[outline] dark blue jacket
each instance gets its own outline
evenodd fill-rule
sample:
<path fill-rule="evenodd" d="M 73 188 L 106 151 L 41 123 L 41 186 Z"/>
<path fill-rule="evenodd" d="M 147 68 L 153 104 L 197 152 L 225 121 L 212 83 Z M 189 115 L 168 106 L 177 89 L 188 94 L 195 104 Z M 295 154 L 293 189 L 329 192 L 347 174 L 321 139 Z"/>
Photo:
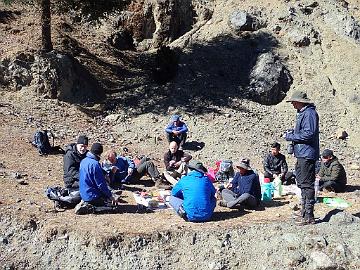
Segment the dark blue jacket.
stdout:
<path fill-rule="evenodd" d="M 319 117 L 316 111 L 316 107 L 311 103 L 300 110 L 297 114 L 296 125 L 293 133 L 286 133 L 286 140 L 294 142 L 294 154 L 296 158 L 302 158 L 314 160 L 318 159 L 320 154 L 319 145 Z"/>
<path fill-rule="evenodd" d="M 188 130 L 187 126 L 184 122 L 180 121 L 176 127 L 174 124 L 174 122 L 169 123 L 165 130 L 168 133 L 172 133 L 174 131 L 180 131 L 180 133 L 186 133 Z"/>
<path fill-rule="evenodd" d="M 107 199 L 112 196 L 111 192 L 108 187 L 101 167 L 99 163 L 99 159 L 94 155 L 92 153 L 88 152 L 85 159 L 82 160 L 80 164 L 80 172 L 79 187 L 80 195 L 83 201 L 89 202 L 101 197 Z"/>
<path fill-rule="evenodd" d="M 181 178 L 177 184 L 173 187 L 172 191 L 172 195 L 179 198 L 184 200 L 183 207 L 187 215 L 188 221 L 206 221 L 210 219 L 216 206 L 215 189 L 208 177 L 201 173 L 197 171 L 191 171 L 189 174 Z"/>
<path fill-rule="evenodd" d="M 119 181 L 123 180 L 127 177 L 128 173 L 128 168 L 136 169 L 135 168 L 135 164 L 132 160 L 127 157 L 119 156 L 117 156 L 116 159 L 116 163 L 114 164 L 109 164 L 108 162 L 104 162 L 102 163 L 102 167 L 106 173 L 110 174 L 111 171 L 113 167 L 117 167 L 118 169 L 113 177 L 114 179 L 111 180 Z"/>
<path fill-rule="evenodd" d="M 236 173 L 232 182 L 232 186 L 231 190 L 239 196 L 240 196 L 245 193 L 249 193 L 253 196 L 259 201 L 261 200 L 261 189 L 258 175 L 253 172 L 255 171 L 250 170 L 244 175 L 242 175 L 238 172 Z"/>

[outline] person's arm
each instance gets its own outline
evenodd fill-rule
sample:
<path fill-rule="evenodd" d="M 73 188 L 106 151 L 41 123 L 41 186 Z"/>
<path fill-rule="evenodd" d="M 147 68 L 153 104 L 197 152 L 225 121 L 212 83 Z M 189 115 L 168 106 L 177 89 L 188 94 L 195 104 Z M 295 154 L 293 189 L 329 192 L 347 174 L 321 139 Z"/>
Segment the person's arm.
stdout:
<path fill-rule="evenodd" d="M 192 156 L 190 154 L 183 152 L 182 157 L 182 161 L 185 162 L 189 162 L 192 158 Z M 183 150 L 178 150 L 181 151 Z"/>
<path fill-rule="evenodd" d="M 285 156 L 283 154 L 282 159 L 281 168 L 281 172 L 284 176 L 288 171 L 288 167 Z"/>
<path fill-rule="evenodd" d="M 340 177 L 341 171 L 341 167 L 338 163 L 331 166 L 331 171 L 330 175 L 323 175 L 321 178 L 321 180 L 326 181 L 338 181 Z"/>
<path fill-rule="evenodd" d="M 182 125 L 181 128 L 177 131 L 180 133 L 185 133 L 189 130 L 188 129 L 187 125 L 183 122 L 182 121 Z"/>
<path fill-rule="evenodd" d="M 174 167 L 170 165 L 170 160 L 171 160 L 169 152 L 166 152 L 164 155 L 164 161 L 165 169 L 168 170 L 168 171 L 173 169 Z"/>
<path fill-rule="evenodd" d="M 285 139 L 288 141 L 292 141 L 295 143 L 305 143 L 303 144 L 311 143 L 314 138 L 316 134 L 317 126 L 317 118 L 315 114 L 316 113 L 308 112 L 310 113 L 305 113 L 301 121 L 303 125 L 301 130 L 298 132 L 290 133 L 286 133 Z"/>
<path fill-rule="evenodd" d="M 234 177 L 232 182 L 230 184 L 230 190 L 234 192 L 235 193 L 237 193 L 238 185 L 239 185 L 240 173 L 236 173 Z"/>
<path fill-rule="evenodd" d="M 253 181 L 257 181 L 257 176 L 256 174 L 252 174 L 250 175 L 244 176 L 245 178 L 243 182 L 242 180 L 243 186 L 242 188 L 243 192 L 244 193 L 248 193 L 250 194 L 252 187 L 252 185 Z"/>
<path fill-rule="evenodd" d="M 174 127 L 173 123 L 170 123 L 170 125 L 169 123 L 165 129 L 165 132 L 170 133 L 170 134 L 173 133 Z"/>
<path fill-rule="evenodd" d="M 112 198 L 112 194 L 108 187 L 103 172 L 102 174 L 102 170 L 99 163 L 99 165 L 94 167 L 94 175 L 96 184 L 99 189 L 104 196 L 104 197 L 109 199 Z"/>
<path fill-rule="evenodd" d="M 183 199 L 182 185 L 182 181 L 181 180 L 177 182 L 173 188 L 171 192 L 172 196 L 182 199 Z"/>
<path fill-rule="evenodd" d="M 271 163 L 270 156 L 271 155 L 267 155 L 264 161 L 264 171 L 270 174 L 271 176 L 273 173 L 271 170 L 270 161 Z"/>
<path fill-rule="evenodd" d="M 72 185 L 75 181 L 79 181 L 79 168 L 76 167 L 77 162 L 75 160 L 71 152 L 69 150 L 65 155 L 63 161 L 64 159 L 64 181 L 66 185 Z"/>
<path fill-rule="evenodd" d="M 318 175 L 321 179 L 324 177 L 325 171 L 325 164 L 324 166 L 323 162 L 321 162 L 320 169 Z"/>

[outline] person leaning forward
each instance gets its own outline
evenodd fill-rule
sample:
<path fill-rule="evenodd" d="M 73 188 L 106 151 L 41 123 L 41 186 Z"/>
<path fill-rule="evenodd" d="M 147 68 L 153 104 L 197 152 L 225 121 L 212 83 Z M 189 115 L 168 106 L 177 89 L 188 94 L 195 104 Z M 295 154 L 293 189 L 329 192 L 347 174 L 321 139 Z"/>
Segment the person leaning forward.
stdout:
<path fill-rule="evenodd" d="M 192 156 L 186 153 L 182 150 L 179 150 L 178 146 L 176 142 L 170 142 L 169 146 L 169 150 L 164 154 L 164 160 L 165 170 L 164 175 L 167 181 L 174 185 L 177 183 L 177 179 L 181 177 L 182 175 L 186 175 L 187 171 L 187 163 L 191 160 Z"/>
<path fill-rule="evenodd" d="M 84 135 L 80 135 L 78 138 L 76 143 L 72 143 L 65 148 L 65 154 L 63 158 L 64 184 L 66 188 L 77 189 L 79 188 L 79 173 L 80 163 L 86 156 L 88 145 L 88 138 Z"/>
<path fill-rule="evenodd" d="M 117 200 L 112 194 L 108 186 L 104 176 L 103 171 L 99 163 L 100 157 L 103 151 L 103 146 L 99 143 L 94 143 L 91 148 L 90 152 L 86 153 L 86 158 L 81 161 L 80 168 L 80 178 L 79 185 L 80 195 L 83 201 L 90 204 L 94 206 L 104 206 L 110 200 L 113 204 L 117 204 Z"/>
<path fill-rule="evenodd" d="M 195 160 L 191 160 L 188 165 L 189 171 L 188 175 L 181 178 L 173 188 L 169 203 L 173 207 L 177 214 L 187 221 L 201 222 L 210 220 L 213 214 L 216 203 L 215 195 L 216 191 L 211 181 L 206 175 L 207 170 L 206 169 L 201 162 Z"/>
<path fill-rule="evenodd" d="M 292 129 L 285 132 L 284 137 L 285 139 L 293 144 L 294 150 L 294 154 L 296 158 L 295 172 L 297 184 L 301 191 L 302 208 L 300 214 L 296 219 L 296 223 L 299 225 L 315 224 L 314 214 L 315 194 L 314 181 L 315 183 L 315 163 L 319 156 L 319 117 L 315 106 L 312 101 L 308 98 L 306 93 L 301 91 L 296 91 L 287 102 L 290 102 L 297 111 L 295 129 Z"/>
<path fill-rule="evenodd" d="M 241 207 L 253 209 L 259 205 L 261 198 L 261 189 L 258 175 L 254 173 L 254 172 L 250 166 L 250 160 L 246 158 L 242 158 L 240 161 L 234 164 L 238 171 L 235 175 L 233 180 L 226 188 L 221 191 L 222 201 L 220 201 L 220 206 L 232 208 L 238 205 Z"/>
<path fill-rule="evenodd" d="M 321 190 L 325 189 L 331 191 L 340 192 L 344 192 L 347 183 L 347 179 L 346 172 L 343 166 L 339 161 L 337 157 L 335 157 L 333 151 L 329 149 L 325 149 L 322 153 L 322 159 L 320 167 L 320 171 L 316 177 L 319 181 L 319 189 Z"/>

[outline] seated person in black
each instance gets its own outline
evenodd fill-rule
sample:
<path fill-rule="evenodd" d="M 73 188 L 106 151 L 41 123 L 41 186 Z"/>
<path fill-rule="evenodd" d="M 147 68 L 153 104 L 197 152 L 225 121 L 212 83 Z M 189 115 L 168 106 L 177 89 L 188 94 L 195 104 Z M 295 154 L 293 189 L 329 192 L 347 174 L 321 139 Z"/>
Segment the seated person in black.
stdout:
<path fill-rule="evenodd" d="M 280 176 L 281 179 L 283 183 L 290 184 L 286 182 L 288 182 L 292 176 L 292 172 L 288 172 L 288 167 L 285 156 L 284 155 L 280 153 L 280 144 L 277 142 L 275 142 L 271 144 L 271 148 L 270 152 L 266 157 L 263 162 L 264 166 L 264 178 L 269 178 L 272 180 L 278 176 Z"/>

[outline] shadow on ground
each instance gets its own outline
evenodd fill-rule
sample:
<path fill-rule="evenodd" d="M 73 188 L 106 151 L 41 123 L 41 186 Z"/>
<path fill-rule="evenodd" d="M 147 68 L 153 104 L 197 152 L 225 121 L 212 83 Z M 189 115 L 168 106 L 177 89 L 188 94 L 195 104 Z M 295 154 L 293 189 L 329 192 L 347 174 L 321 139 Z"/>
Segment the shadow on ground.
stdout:
<path fill-rule="evenodd" d="M 220 36 L 205 44 L 194 44 L 188 52 L 181 52 L 177 76 L 170 82 L 164 85 L 160 85 L 145 79 L 153 70 L 154 55 L 141 56 L 144 64 L 140 67 L 143 73 L 139 81 L 146 81 L 140 86 L 136 84 L 119 87 L 113 87 L 112 93 L 108 93 L 108 99 L 105 106 L 107 111 L 113 111 L 117 109 L 127 110 L 131 109 L 131 113 L 136 115 L 151 112 L 161 114 L 167 114 L 169 107 L 173 107 L 184 110 L 191 114 L 220 113 L 216 107 L 221 106 L 229 107 L 238 111 L 248 111 L 246 107 L 233 100 L 236 99 L 252 99 L 251 95 L 246 89 L 250 82 L 249 75 L 255 64 L 259 55 L 273 50 L 278 46 L 278 42 L 271 34 L 264 32 L 259 32 L 243 37 L 237 37 L 229 35 Z M 103 86 L 111 82 L 103 71 Z M 133 76 L 124 70 L 119 73 L 125 72 L 128 78 Z M 137 74 L 133 73 L 134 77 L 141 74 Z"/>

